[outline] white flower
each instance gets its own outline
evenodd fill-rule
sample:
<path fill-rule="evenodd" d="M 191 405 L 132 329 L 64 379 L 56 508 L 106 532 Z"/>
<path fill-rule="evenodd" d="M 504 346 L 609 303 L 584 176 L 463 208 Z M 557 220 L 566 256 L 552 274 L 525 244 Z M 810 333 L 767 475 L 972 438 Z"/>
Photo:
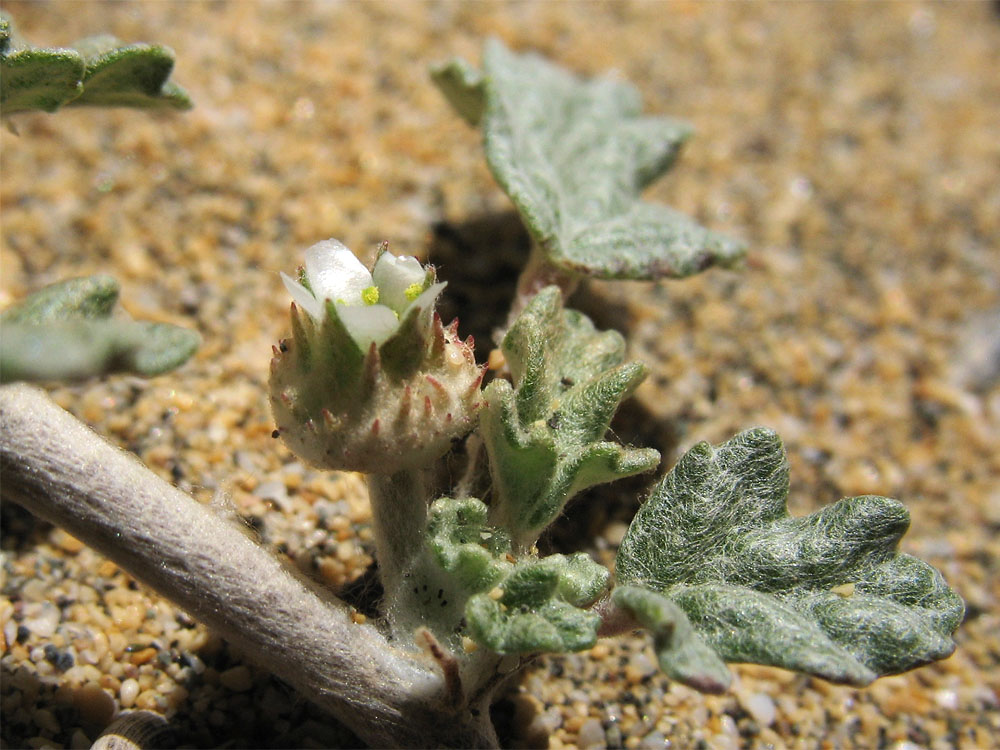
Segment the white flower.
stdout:
<path fill-rule="evenodd" d="M 305 276 L 312 291 L 284 273 L 280 276 L 295 302 L 318 323 L 325 317 L 325 303 L 327 299 L 334 303 L 337 314 L 351 336 L 364 352 L 374 343 L 377 347 L 390 338 L 409 309 L 415 306 L 422 310 L 431 310 L 445 283 L 427 285 L 428 273 L 418 260 L 410 256 L 396 256 L 384 251 L 376 261 L 373 271 L 369 272 L 350 250 L 337 240 L 332 239 L 316 243 L 306 251 Z"/>

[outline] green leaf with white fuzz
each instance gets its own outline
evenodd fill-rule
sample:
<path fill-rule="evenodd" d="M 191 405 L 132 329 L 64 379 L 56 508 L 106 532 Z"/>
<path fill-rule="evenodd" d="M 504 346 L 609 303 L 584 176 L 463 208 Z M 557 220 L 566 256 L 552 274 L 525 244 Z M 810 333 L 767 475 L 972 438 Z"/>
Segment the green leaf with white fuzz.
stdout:
<path fill-rule="evenodd" d="M 71 279 L 49 285 L 35 292 L 0 314 L 0 320 L 5 324 L 39 324 L 70 319 L 94 319 L 105 318 L 111 314 L 119 297 L 120 286 L 114 278 L 104 275 Z"/>
<path fill-rule="evenodd" d="M 500 654 L 515 654 L 580 651 L 592 647 L 596 642 L 601 616 L 582 608 L 594 601 L 606 589 L 609 572 L 582 553 L 568 557 L 556 554 L 539 560 L 526 560 L 519 562 L 511 574 L 500 584 L 503 593 L 497 598 L 488 594 L 478 594 L 470 598 L 464 611 L 471 637 L 478 643 Z"/>
<path fill-rule="evenodd" d="M 463 60 L 457 58 L 431 68 L 431 77 L 456 111 L 460 115 L 472 126 L 478 126 L 485 108 L 485 83 L 482 73 Z"/>
<path fill-rule="evenodd" d="M 188 109 L 193 105 L 185 90 L 168 80 L 174 66 L 174 54 L 169 48 L 158 45 L 142 44 L 125 45 L 113 37 L 105 35 L 78 40 L 69 48 L 37 48 L 19 38 L 6 16 L 0 18 L 0 111 L 5 115 L 31 110 L 51 112 L 68 105 L 126 106 L 136 108 L 159 108 Z"/>
<path fill-rule="evenodd" d="M 429 506 L 422 550 L 405 573 L 402 585 L 396 591 L 386 591 L 396 626 L 409 631 L 425 626 L 442 642 L 456 649 L 460 649 L 467 603 L 471 595 L 490 591 L 513 571 L 514 565 L 508 554 L 510 547 L 509 539 L 503 532 L 487 525 L 487 506 L 476 498 L 439 498 Z"/>
<path fill-rule="evenodd" d="M 802 519 L 787 515 L 788 469 L 781 440 L 770 430 L 760 428 L 747 431 L 717 447 L 702 442 L 692 448 L 659 484 L 637 514 L 619 550 L 616 566 L 617 582 L 659 592 L 683 610 L 691 624 L 725 661 L 760 663 L 802 671 L 839 683 L 866 684 L 880 675 L 897 673 L 949 655 L 955 647 L 951 635 L 961 621 L 964 605 L 934 568 L 896 549 L 910 522 L 905 508 L 892 499 L 873 496 L 848 498 Z"/>
<path fill-rule="evenodd" d="M 487 523 L 488 508 L 476 498 L 453 499 L 443 498 L 432 503 L 428 518 L 428 545 L 438 565 L 447 572 L 452 574 L 466 591 L 477 593 L 489 590 L 510 572 L 513 566 L 504 557 L 510 549 L 510 540 L 503 531 L 489 527 Z"/>
<path fill-rule="evenodd" d="M 175 59 L 173 51 L 162 45 L 139 43 L 126 45 L 113 36 L 103 35 L 77 41 L 72 45 L 82 56 L 86 64 L 81 95 L 70 103 L 74 106 L 92 105 L 101 106 L 123 106 L 135 108 L 157 108 L 190 109 L 193 105 L 187 93 L 180 87 L 168 80 L 173 70 Z"/>
<path fill-rule="evenodd" d="M 516 54 L 494 39 L 485 46 L 482 73 L 458 59 L 434 69 L 432 76 L 449 101 L 468 122 L 482 126 L 487 161 L 500 186 L 508 193 L 547 261 L 565 272 L 609 279 L 651 279 L 688 276 L 713 265 L 731 266 L 743 256 L 741 244 L 700 226 L 690 218 L 663 206 L 642 201 L 641 190 L 669 169 L 692 130 L 686 124 L 663 117 L 643 116 L 639 92 L 627 83 L 607 77 L 583 80 L 533 54 Z"/>
<path fill-rule="evenodd" d="M 615 332 L 599 332 L 583 313 L 563 309 L 559 290 L 551 286 L 535 296 L 509 330 L 501 346 L 515 383 L 497 379 L 485 390 L 488 406 L 481 418 L 481 430 L 490 460 L 495 495 L 491 507 L 491 522 L 510 531 L 515 544 L 526 550 L 575 494 L 591 486 L 656 468 L 660 456 L 655 450 L 629 448 L 603 439 L 619 403 L 634 391 L 646 373 L 640 363 L 624 364 L 624 340 Z"/>
<path fill-rule="evenodd" d="M 85 63 L 77 51 L 69 49 L 39 49 L 30 47 L 17 34 L 10 20 L 6 15 L 0 14 L 0 113 L 5 115 L 24 110 L 38 110 L 51 112 L 83 93 L 82 79 L 85 71 Z"/>
<path fill-rule="evenodd" d="M 516 561 L 510 553 L 510 541 L 506 533 L 487 523 L 487 506 L 476 498 L 440 498 L 431 504 L 428 514 L 424 552 L 417 558 L 397 591 L 392 592 L 394 616 L 406 628 L 426 627 L 442 642 L 460 648 L 460 635 L 466 633 L 481 646 L 502 654 L 577 651 L 594 645 L 601 617 L 586 609 L 605 593 L 611 573 L 582 553 L 567 556 L 553 555 L 540 560 L 532 555 Z"/>
<path fill-rule="evenodd" d="M 4 312 L 0 318 L 0 383 L 21 380 L 72 380 L 119 372 L 130 372 L 146 376 L 158 375 L 176 368 L 190 358 L 201 341 L 197 333 L 173 325 L 130 320 L 124 317 L 112 317 L 120 288 L 115 280 L 104 275 L 65 281 L 45 287 Z"/>

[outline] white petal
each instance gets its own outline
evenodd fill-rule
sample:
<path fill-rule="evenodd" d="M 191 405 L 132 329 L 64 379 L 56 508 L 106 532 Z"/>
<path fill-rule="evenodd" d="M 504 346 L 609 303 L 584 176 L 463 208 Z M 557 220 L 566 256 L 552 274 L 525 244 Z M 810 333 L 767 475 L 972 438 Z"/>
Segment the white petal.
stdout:
<path fill-rule="evenodd" d="M 353 339 L 357 342 L 364 353 L 373 341 L 379 345 L 389 338 L 398 327 L 398 320 L 394 312 L 389 308 L 380 304 L 365 306 L 347 306 L 338 304 L 336 308 L 341 320 Z"/>
<path fill-rule="evenodd" d="M 331 239 L 317 243 L 307 250 L 305 263 L 307 278 L 316 298 L 322 300 L 329 299 L 351 305 L 363 304 L 360 296 L 362 291 L 373 284 L 371 274 L 350 250 L 339 241 Z"/>
<path fill-rule="evenodd" d="M 414 284 L 422 285 L 426 275 L 425 269 L 417 259 L 411 256 L 395 256 L 388 252 L 384 252 L 377 260 L 372 274 L 375 285 L 379 287 L 379 302 L 388 306 L 398 313 L 402 313 L 411 302 L 406 296 L 406 290 Z"/>
<path fill-rule="evenodd" d="M 322 309 L 322 304 L 300 283 L 281 271 L 280 276 L 287 290 L 290 294 L 295 302 L 300 307 L 316 320 L 319 320 Z"/>
<path fill-rule="evenodd" d="M 446 286 L 448 282 L 438 282 L 429 287 L 410 303 L 410 307 L 416 307 L 420 309 L 421 320 L 425 325 L 429 324 L 434 308 L 437 299 L 441 292 Z"/>

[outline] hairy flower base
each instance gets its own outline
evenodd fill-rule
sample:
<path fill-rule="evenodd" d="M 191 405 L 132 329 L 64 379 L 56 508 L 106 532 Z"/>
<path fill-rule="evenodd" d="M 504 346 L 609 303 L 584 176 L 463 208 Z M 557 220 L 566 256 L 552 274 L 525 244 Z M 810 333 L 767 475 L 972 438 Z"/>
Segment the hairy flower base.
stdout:
<path fill-rule="evenodd" d="M 400 367 L 392 339 L 380 348 L 372 343 L 363 357 L 344 335 L 332 304 L 328 305 L 327 316 L 318 324 L 292 304 L 293 337 L 275 346 L 271 367 L 271 403 L 279 434 L 294 453 L 318 467 L 377 473 L 388 473 L 425 466 L 448 450 L 452 440 L 464 436 L 474 427 L 483 398 L 479 387 L 485 370 L 475 364 L 472 338 L 459 340 L 456 320 L 446 329 L 435 312 L 425 338 L 416 331 L 416 350 L 411 352 L 413 367 Z"/>

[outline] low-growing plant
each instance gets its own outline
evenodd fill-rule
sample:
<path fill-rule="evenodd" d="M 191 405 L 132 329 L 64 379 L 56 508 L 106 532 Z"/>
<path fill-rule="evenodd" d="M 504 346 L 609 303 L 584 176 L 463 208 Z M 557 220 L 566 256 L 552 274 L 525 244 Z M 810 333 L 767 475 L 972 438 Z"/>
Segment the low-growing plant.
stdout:
<path fill-rule="evenodd" d="M 741 260 L 742 246 L 639 194 L 670 166 L 691 129 L 679 122 L 642 114 L 636 89 L 611 78 L 582 80 L 532 54 L 518 55 L 494 41 L 487 44 L 481 70 L 456 60 L 434 70 L 434 79 L 458 112 L 483 132 L 487 162 L 528 227 L 534 245 L 488 370 L 455 323 L 444 325 L 434 307 L 444 287 L 432 267 L 380 247 L 370 271 L 341 243 L 328 239 L 306 250 L 304 268 L 282 280 L 291 296 L 290 336 L 274 346 L 270 383 L 276 433 L 297 455 L 323 469 L 365 472 L 368 478 L 382 597 L 378 617 L 362 623 L 348 604 L 294 575 L 236 529 L 111 447 L 25 386 L 6 386 L 2 393 L 4 493 L 103 551 L 331 711 L 373 746 L 497 746 L 488 708 L 510 678 L 539 654 L 585 650 L 605 636 L 647 630 L 662 670 L 672 679 L 706 692 L 724 691 L 731 681 L 727 662 L 749 662 L 796 670 L 839 683 L 861 685 L 948 656 L 964 605 L 933 567 L 897 550 L 910 519 L 900 502 L 879 496 L 850 497 L 804 518 L 787 514 L 788 466 L 780 438 L 768 428 L 752 428 L 719 445 L 697 443 L 653 487 L 625 534 L 612 572 L 583 553 L 541 555 L 536 542 L 576 495 L 590 487 L 656 469 L 661 458 L 655 449 L 623 445 L 608 437 L 613 414 L 647 374 L 643 364 L 626 361 L 624 339 L 567 306 L 568 295 L 582 279 L 674 279 Z M 434 467 L 448 455 L 467 461 L 457 486 L 440 488 Z M 81 477 L 78 455 L 98 469 Z"/>

